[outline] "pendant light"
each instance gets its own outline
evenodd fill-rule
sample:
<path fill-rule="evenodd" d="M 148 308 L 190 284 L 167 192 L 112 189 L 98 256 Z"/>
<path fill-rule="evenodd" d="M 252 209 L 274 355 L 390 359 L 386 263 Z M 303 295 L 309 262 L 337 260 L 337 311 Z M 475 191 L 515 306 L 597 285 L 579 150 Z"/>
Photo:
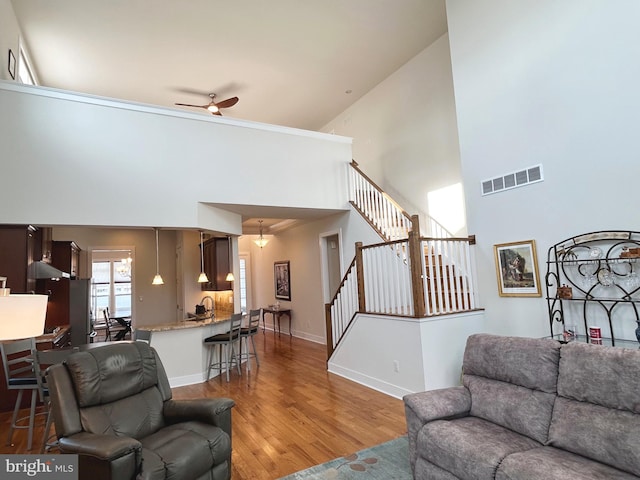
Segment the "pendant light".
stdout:
<path fill-rule="evenodd" d="M 201 271 L 198 278 L 198 283 L 206 283 L 210 282 L 204 270 L 204 257 L 203 248 L 204 250 L 203 241 L 203 233 L 204 232 L 200 231 L 200 253 L 201 267 Z"/>
<path fill-rule="evenodd" d="M 231 252 L 231 240 L 230 236 L 227 236 L 228 242 L 228 254 L 230 270 L 225 279 L 225 281 L 230 282 L 236 281 L 232 272 L 233 268 L 233 262 Z"/>
<path fill-rule="evenodd" d="M 263 228 L 262 226 L 263 220 L 259 220 L 259 238 L 255 240 L 254 241 L 254 242 L 258 247 L 263 248 L 268 242 L 268 240 L 263 237 Z"/>
<path fill-rule="evenodd" d="M 164 282 L 159 272 L 159 235 L 158 228 L 155 228 L 156 252 L 156 274 L 153 279 L 152 284 L 153 285 L 162 285 L 165 283 Z"/>

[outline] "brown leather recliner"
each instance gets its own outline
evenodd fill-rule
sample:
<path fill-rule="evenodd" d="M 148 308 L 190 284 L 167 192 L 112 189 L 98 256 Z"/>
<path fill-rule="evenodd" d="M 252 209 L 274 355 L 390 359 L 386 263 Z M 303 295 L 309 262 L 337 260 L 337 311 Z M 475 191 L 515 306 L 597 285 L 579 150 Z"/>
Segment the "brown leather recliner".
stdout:
<path fill-rule="evenodd" d="M 167 377 L 156 351 L 145 342 L 119 342 L 71 354 L 64 363 L 50 367 L 46 372 L 59 447 L 62 453 L 79 454 L 79 478 L 92 480 L 159 479 L 229 480 L 231 475 L 231 409 L 234 405 L 233 400 L 225 398 L 186 400 L 173 400 Z"/>

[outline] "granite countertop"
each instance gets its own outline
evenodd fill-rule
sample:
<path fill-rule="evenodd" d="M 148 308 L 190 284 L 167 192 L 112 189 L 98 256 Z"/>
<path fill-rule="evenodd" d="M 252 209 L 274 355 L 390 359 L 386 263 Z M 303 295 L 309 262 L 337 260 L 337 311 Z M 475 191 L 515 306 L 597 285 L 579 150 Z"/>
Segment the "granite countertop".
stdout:
<path fill-rule="evenodd" d="M 142 325 L 136 328 L 140 330 L 155 332 L 179 330 L 197 328 L 212 325 L 230 320 L 231 314 L 221 314 L 220 316 L 203 320 L 186 320 L 178 322 L 160 324 L 150 325 Z"/>

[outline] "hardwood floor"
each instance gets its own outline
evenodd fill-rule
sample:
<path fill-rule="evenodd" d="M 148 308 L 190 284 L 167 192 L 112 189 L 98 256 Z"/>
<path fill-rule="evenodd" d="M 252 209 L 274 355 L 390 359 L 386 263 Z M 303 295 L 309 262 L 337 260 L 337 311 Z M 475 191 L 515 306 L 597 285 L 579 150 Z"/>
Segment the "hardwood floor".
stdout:
<path fill-rule="evenodd" d="M 174 398 L 227 397 L 234 399 L 236 403 L 233 413 L 233 480 L 271 480 L 397 437 L 407 432 L 402 401 L 388 396 L 332 374 L 326 371 L 325 346 L 268 331 L 265 335 L 261 332 L 255 337 L 261 364 L 258 370 L 253 361 L 251 373 L 243 365 L 241 377 L 235 370 L 231 375 L 231 380 L 228 384 L 222 375 L 204 383 L 173 389 Z M 10 417 L 8 412 L 0 415 L 0 453 L 24 453 L 26 449 L 26 431 L 17 431 L 14 435 L 14 447 L 5 446 Z M 31 453 L 37 453 L 42 433 L 44 420 L 40 417 L 38 429 L 34 435 L 34 448 Z"/>

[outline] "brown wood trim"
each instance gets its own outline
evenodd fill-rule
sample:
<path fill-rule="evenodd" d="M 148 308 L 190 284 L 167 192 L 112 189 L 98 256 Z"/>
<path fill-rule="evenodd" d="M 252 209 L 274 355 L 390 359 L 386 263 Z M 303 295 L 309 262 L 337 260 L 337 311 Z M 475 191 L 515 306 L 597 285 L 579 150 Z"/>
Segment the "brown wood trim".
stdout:
<path fill-rule="evenodd" d="M 354 255 L 354 257 L 352 261 L 346 271 L 343 277 L 339 286 L 333 296 L 328 305 L 331 306 L 335 303 L 338 294 L 339 294 L 347 279 L 347 278 L 355 264 L 356 260 Z"/>
<path fill-rule="evenodd" d="M 355 170 L 372 186 L 380 193 L 401 212 L 403 216 L 410 220 L 411 216 L 390 196 L 369 177 L 359 168 L 357 163 L 353 159 L 350 166 Z"/>

